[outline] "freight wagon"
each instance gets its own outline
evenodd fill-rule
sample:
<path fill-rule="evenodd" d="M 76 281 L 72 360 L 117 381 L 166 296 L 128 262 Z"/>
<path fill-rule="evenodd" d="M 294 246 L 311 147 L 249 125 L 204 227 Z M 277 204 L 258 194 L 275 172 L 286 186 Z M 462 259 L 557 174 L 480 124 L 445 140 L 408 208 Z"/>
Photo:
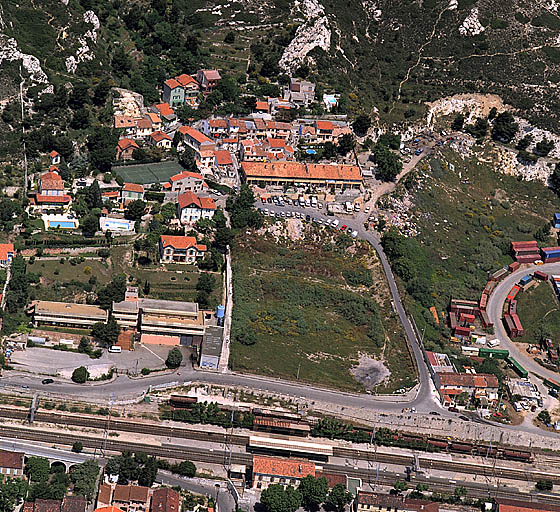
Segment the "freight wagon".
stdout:
<path fill-rule="evenodd" d="M 535 278 L 540 280 L 547 281 L 548 279 L 548 274 L 545 273 L 541 271 L 537 271 L 533 274 Z"/>
<path fill-rule="evenodd" d="M 514 370 L 519 376 L 523 378 L 527 378 L 528 374 L 528 371 L 523 367 L 510 355 L 508 355 L 507 359 L 506 357 L 506 362 L 510 364 Z"/>
<path fill-rule="evenodd" d="M 509 351 L 505 349 L 490 348 L 482 347 L 479 351 L 479 356 L 484 357 L 493 357 L 499 359 L 506 359 L 509 355 Z"/>
<path fill-rule="evenodd" d="M 481 311 L 482 312 L 486 311 L 487 303 L 488 299 L 488 295 L 486 293 L 482 293 L 481 298 L 479 303 L 479 307 Z"/>
<path fill-rule="evenodd" d="M 517 261 L 515 261 L 508 265 L 508 270 L 511 272 L 513 272 L 519 269 L 520 267 L 520 263 Z"/>
<path fill-rule="evenodd" d="M 507 332 L 510 337 L 516 337 L 517 335 L 517 331 L 511 315 L 509 313 L 505 314 L 503 318 L 504 326 Z"/>
<path fill-rule="evenodd" d="M 504 268 L 502 268 L 495 272 L 491 275 L 490 280 L 496 282 L 501 280 L 508 272 L 508 270 Z"/>
<path fill-rule="evenodd" d="M 506 298 L 506 301 L 510 301 L 514 299 L 520 290 L 520 288 L 518 285 L 514 285 L 516 286 L 513 286 L 508 295 Z"/>
<path fill-rule="evenodd" d="M 480 315 L 483 327 L 486 328 L 491 328 L 493 327 L 493 323 L 490 320 L 488 316 L 486 311 L 481 311 Z"/>

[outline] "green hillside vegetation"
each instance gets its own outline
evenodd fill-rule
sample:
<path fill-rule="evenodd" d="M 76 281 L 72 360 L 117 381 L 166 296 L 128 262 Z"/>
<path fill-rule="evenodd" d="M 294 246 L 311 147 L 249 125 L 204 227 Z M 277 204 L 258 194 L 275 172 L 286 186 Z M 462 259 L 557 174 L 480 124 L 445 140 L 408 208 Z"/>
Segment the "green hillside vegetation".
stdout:
<path fill-rule="evenodd" d="M 463 160 L 450 149 L 445 149 L 429 162 L 429 166 L 406 182 L 414 196 L 415 205 L 411 212 L 411 220 L 419 226 L 420 234 L 414 238 L 406 238 L 391 230 L 383 238 L 384 247 L 394 270 L 401 280 L 401 285 L 408 292 L 407 309 L 413 313 L 420 329 L 426 328 L 426 341 L 429 348 L 445 349 L 450 333 L 443 320 L 437 326 L 428 308 L 434 305 L 439 312 L 446 311 L 451 297 L 478 300 L 490 273 L 511 262 L 510 247 L 511 240 L 529 240 L 539 236 L 541 245 L 555 245 L 546 233 L 553 213 L 560 207 L 560 199 L 541 183 L 520 181 L 515 177 L 493 172 L 488 154 L 477 155 Z M 452 172 L 448 163 L 452 163 L 456 168 Z M 400 193 L 404 191 L 403 185 L 399 185 Z"/>
<path fill-rule="evenodd" d="M 271 235 L 239 234 L 233 253 L 234 303 L 230 365 L 236 371 L 249 371 L 294 380 L 299 372 L 299 380 L 342 389 L 356 390 L 363 389 L 348 371 L 357 363 L 361 353 L 381 356 L 392 373 L 391 380 L 378 390 L 383 391 L 393 390 L 414 381 L 414 369 L 407 351 L 403 331 L 391 310 L 387 286 L 375 255 L 366 245 L 359 245 L 353 257 L 347 250 L 353 241 L 345 235 L 334 231 L 334 244 L 327 238 L 320 237 L 313 242 L 309 236 L 305 241 L 293 242 L 284 239 L 276 244 Z"/>
<path fill-rule="evenodd" d="M 524 336 L 515 338 L 514 341 L 539 344 L 543 340 L 548 338 L 552 339 L 555 347 L 560 343 L 560 309 L 558 301 L 554 292 L 549 284 L 545 282 L 540 283 L 517 295 L 517 312 L 520 320 L 524 328 Z"/>

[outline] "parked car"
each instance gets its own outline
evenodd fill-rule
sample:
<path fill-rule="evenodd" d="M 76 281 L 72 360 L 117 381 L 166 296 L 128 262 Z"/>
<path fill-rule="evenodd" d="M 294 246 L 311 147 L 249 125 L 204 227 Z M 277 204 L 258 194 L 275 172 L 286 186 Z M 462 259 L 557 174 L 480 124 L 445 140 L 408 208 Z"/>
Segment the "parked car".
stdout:
<path fill-rule="evenodd" d="M 347 225 L 344 225 L 340 227 L 341 231 L 345 231 L 347 229 Z"/>
<path fill-rule="evenodd" d="M 332 222 L 333 227 L 337 227 L 339 225 L 339 221 L 340 220 L 336 219 Z"/>
<path fill-rule="evenodd" d="M 45 385 L 54 383 L 54 380 L 50 378 L 47 378 L 42 380 L 42 384 Z"/>
<path fill-rule="evenodd" d="M 310 221 L 311 219 L 310 215 L 306 215 L 305 218 L 306 221 Z"/>
<path fill-rule="evenodd" d="M 468 421 L 466 422 L 470 421 L 470 418 L 467 417 L 463 415 L 460 415 L 459 418 L 464 421 Z"/>
<path fill-rule="evenodd" d="M 357 237 L 358 233 L 355 229 L 351 234 L 352 237 L 355 238 Z"/>
<path fill-rule="evenodd" d="M 435 411 L 430 411 L 430 413 L 428 414 L 436 416 L 440 416 L 440 413 L 439 413 Z"/>
<path fill-rule="evenodd" d="M 448 408 L 448 411 L 453 412 L 459 412 L 459 409 L 457 407 L 453 406 L 452 406 Z"/>

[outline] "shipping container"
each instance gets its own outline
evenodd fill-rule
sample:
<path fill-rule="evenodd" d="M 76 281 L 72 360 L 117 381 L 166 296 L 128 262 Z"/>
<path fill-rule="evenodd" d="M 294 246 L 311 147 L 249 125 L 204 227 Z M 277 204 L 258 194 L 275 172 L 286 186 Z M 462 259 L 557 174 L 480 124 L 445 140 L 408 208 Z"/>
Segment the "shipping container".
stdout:
<path fill-rule="evenodd" d="M 557 381 L 550 379 L 544 379 L 543 381 L 544 385 L 552 389 L 554 389 L 558 391 L 560 391 L 560 383 L 557 382 Z"/>
<path fill-rule="evenodd" d="M 516 337 L 517 335 L 516 329 L 512 319 L 510 315 L 509 314 L 505 314 L 503 318 L 505 328 L 508 333 L 509 337 Z"/>
<path fill-rule="evenodd" d="M 493 327 L 493 323 L 490 320 L 488 316 L 486 311 L 481 311 L 480 314 L 481 320 L 484 328 L 489 328 Z"/>
<path fill-rule="evenodd" d="M 559 262 L 560 260 L 560 256 L 558 257 L 545 258 L 545 263 L 552 263 Z"/>
<path fill-rule="evenodd" d="M 520 285 L 523 286 L 530 282 L 533 278 L 533 276 L 531 275 L 527 275 L 523 277 L 522 277 L 519 282 Z"/>
<path fill-rule="evenodd" d="M 485 293 L 489 296 L 497 284 L 496 281 L 488 281 L 483 291 L 483 293 Z"/>
<path fill-rule="evenodd" d="M 479 356 L 484 357 L 492 357 L 498 359 L 506 359 L 509 355 L 509 351 L 505 349 L 490 348 L 482 347 L 479 350 Z"/>
<path fill-rule="evenodd" d="M 506 300 L 512 301 L 511 300 L 515 299 L 516 296 L 520 289 L 521 288 L 517 285 L 516 285 L 514 286 L 513 286 L 508 295 L 506 298 Z"/>
<path fill-rule="evenodd" d="M 517 250 L 520 248 L 534 247 L 538 248 L 538 244 L 537 241 L 521 241 L 517 242 L 511 242 L 511 245 L 513 250 Z"/>
<path fill-rule="evenodd" d="M 457 335 L 462 336 L 469 336 L 471 332 L 469 328 L 458 326 L 460 327 L 456 327 L 454 335 L 455 333 L 456 337 Z"/>
<path fill-rule="evenodd" d="M 533 263 L 539 260 L 540 260 L 540 254 L 536 253 L 534 254 L 528 255 L 524 255 L 516 256 L 516 260 L 521 264 L 526 263 Z"/>
<path fill-rule="evenodd" d="M 520 265 L 520 263 L 516 261 L 514 262 L 513 262 L 509 265 L 508 266 L 508 270 L 511 272 L 513 272 L 519 269 Z"/>
<path fill-rule="evenodd" d="M 548 279 L 548 274 L 545 273 L 541 271 L 535 271 L 534 276 L 537 279 L 544 280 L 542 281 L 547 281 Z"/>
<path fill-rule="evenodd" d="M 510 315 L 516 314 L 516 308 L 517 302 L 516 300 L 512 300 L 509 304 L 508 311 Z"/>
<path fill-rule="evenodd" d="M 516 336 L 523 336 L 524 332 L 522 325 L 518 316 L 515 312 L 514 314 L 511 314 L 511 318 L 514 324 L 516 331 Z"/>
<path fill-rule="evenodd" d="M 491 275 L 491 280 L 494 281 L 498 281 L 505 276 L 508 272 L 508 270 L 503 268 L 495 272 Z"/>
<path fill-rule="evenodd" d="M 449 323 L 450 327 L 452 330 L 456 328 L 457 326 L 457 321 L 456 316 L 454 312 L 451 312 L 449 315 Z"/>
<path fill-rule="evenodd" d="M 546 247 L 541 249 L 541 251 L 546 252 L 555 252 L 560 253 L 560 246 L 557 246 L 553 247 Z"/>
<path fill-rule="evenodd" d="M 487 306 L 488 295 L 485 293 L 483 293 L 480 300 L 479 305 L 481 311 L 485 311 Z"/>

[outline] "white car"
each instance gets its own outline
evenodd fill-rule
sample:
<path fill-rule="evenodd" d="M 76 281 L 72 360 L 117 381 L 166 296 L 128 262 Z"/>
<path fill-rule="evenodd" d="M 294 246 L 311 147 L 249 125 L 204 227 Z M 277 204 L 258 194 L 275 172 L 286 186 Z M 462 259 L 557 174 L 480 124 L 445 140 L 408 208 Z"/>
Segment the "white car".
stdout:
<path fill-rule="evenodd" d="M 367 207 L 366 205 L 365 210 L 366 213 L 370 211 L 370 207 L 368 205 Z"/>
<path fill-rule="evenodd" d="M 355 238 L 357 237 L 358 233 L 355 229 L 351 234 L 352 237 Z"/>
<path fill-rule="evenodd" d="M 332 226 L 335 227 L 337 227 L 339 225 L 340 221 L 337 219 L 336 219 L 332 222 Z"/>

